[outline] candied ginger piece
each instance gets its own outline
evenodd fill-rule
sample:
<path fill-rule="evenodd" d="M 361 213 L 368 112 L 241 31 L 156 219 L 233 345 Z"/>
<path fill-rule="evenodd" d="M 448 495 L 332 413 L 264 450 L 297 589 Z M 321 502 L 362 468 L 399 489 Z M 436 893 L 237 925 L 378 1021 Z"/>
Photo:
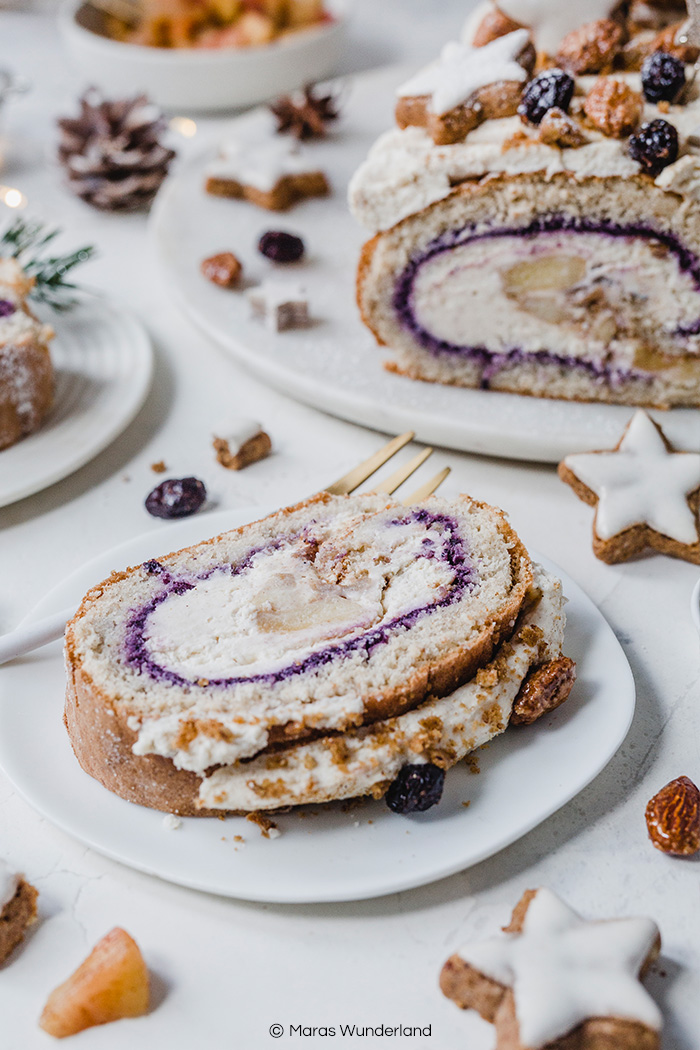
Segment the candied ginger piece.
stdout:
<path fill-rule="evenodd" d="M 104 936 L 74 973 L 51 993 L 39 1021 L 40 1028 L 58 1038 L 74 1034 L 87 1028 L 127 1017 L 136 1017 L 146 1013 L 149 1005 L 149 977 L 146 965 L 137 944 L 123 929 L 117 927 Z"/>

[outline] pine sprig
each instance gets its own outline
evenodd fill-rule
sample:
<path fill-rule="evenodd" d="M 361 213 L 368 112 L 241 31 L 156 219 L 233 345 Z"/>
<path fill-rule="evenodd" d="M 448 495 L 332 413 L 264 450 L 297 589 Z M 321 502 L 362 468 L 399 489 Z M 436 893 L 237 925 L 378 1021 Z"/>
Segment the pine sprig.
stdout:
<path fill-rule="evenodd" d="M 51 228 L 40 222 L 18 219 L 0 237 L 0 257 L 9 256 L 17 259 L 27 275 L 34 278 L 35 283 L 30 295 L 36 301 L 45 303 L 57 311 L 68 310 L 79 301 L 73 293 L 79 286 L 65 278 L 75 267 L 91 258 L 95 253 L 94 246 L 87 246 L 63 255 L 46 255 L 46 248 L 61 231 L 57 228 Z"/>

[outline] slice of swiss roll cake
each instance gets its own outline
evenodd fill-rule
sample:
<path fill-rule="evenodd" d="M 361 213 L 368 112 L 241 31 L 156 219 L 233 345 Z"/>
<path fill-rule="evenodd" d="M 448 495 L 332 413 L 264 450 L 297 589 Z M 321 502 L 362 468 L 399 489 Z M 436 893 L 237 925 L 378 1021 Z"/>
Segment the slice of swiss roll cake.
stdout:
<path fill-rule="evenodd" d="M 340 497 L 322 495 L 202 543 L 113 575 L 88 593 L 66 631 L 67 692 L 65 720 L 74 751 L 83 769 L 112 791 L 133 802 L 184 815 L 250 811 L 371 794 L 380 797 L 405 767 L 431 763 L 443 770 L 507 726 L 513 703 L 530 671 L 560 657 L 564 621 L 560 583 L 534 565 L 501 511 L 467 497 L 433 498 L 409 509 L 376 495 Z"/>

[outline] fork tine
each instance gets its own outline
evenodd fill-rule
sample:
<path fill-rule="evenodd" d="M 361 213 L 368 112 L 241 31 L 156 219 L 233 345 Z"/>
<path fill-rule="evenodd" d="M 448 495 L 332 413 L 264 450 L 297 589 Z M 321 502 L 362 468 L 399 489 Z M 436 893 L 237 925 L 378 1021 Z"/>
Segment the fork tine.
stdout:
<path fill-rule="evenodd" d="M 430 480 L 416 490 L 402 502 L 404 506 L 410 506 L 411 504 L 419 502 L 434 493 L 447 477 L 451 471 L 451 467 L 446 467 Z"/>
<path fill-rule="evenodd" d="M 323 491 L 333 495 L 345 495 L 352 492 L 373 474 L 400 450 L 413 439 L 414 433 L 409 431 L 393 439 L 362 463 L 357 466 L 344 476 L 326 487 Z"/>
<path fill-rule="evenodd" d="M 371 492 L 379 494 L 392 494 L 422 465 L 432 453 L 433 449 L 429 447 L 423 450 L 416 456 L 407 463 L 399 468 L 384 481 L 374 488 Z"/>

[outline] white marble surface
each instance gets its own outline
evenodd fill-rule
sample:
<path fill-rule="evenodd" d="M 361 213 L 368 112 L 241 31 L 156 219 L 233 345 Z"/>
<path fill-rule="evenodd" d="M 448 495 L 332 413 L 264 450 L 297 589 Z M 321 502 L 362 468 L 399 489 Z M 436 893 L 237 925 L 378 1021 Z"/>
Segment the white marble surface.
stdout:
<path fill-rule="evenodd" d="M 588 917 L 643 913 L 656 917 L 663 935 L 663 956 L 648 983 L 667 1016 L 663 1050 L 697 1050 L 700 1027 L 698 861 L 667 858 L 650 846 L 644 824 L 645 801 L 663 784 L 682 773 L 700 781 L 699 644 L 688 610 L 697 568 L 659 557 L 611 568 L 595 560 L 590 549 L 591 513 L 557 478 L 553 469 L 440 452 L 434 459 L 454 469 L 444 491 L 465 491 L 503 506 L 529 543 L 545 552 L 581 582 L 612 624 L 631 662 L 638 689 L 638 713 L 627 741 L 608 767 L 577 799 L 515 845 L 469 871 L 426 888 L 366 903 L 316 907 L 254 906 L 192 892 L 139 875 L 88 850 L 38 818 L 0 775 L 0 853 L 25 873 L 40 891 L 40 922 L 0 975 L 0 1046 L 5 1050 L 40 1050 L 51 1042 L 35 1025 L 46 996 L 111 926 L 124 925 L 138 941 L 155 976 L 155 1007 L 146 1018 L 93 1029 L 76 1038 L 80 1048 L 219 1046 L 254 1050 L 277 1046 L 327 1047 L 391 1046 L 431 1050 L 488 1050 L 494 1043 L 491 1027 L 442 998 L 436 984 L 442 961 L 466 938 L 486 936 L 507 920 L 511 906 L 525 888 L 547 884 Z M 153 334 L 158 356 L 156 382 L 146 406 L 131 429 L 108 450 L 69 479 L 0 512 L 0 631 L 14 626 L 51 586 L 90 557 L 142 531 L 159 532 L 167 549 L 169 524 L 149 518 L 141 503 L 156 479 L 149 464 L 164 459 L 171 475 L 202 476 L 220 508 L 289 501 L 314 490 L 378 446 L 381 436 L 326 417 L 264 389 L 196 331 L 174 309 L 151 258 L 143 217 L 101 216 L 66 195 L 51 157 L 55 114 L 69 111 L 82 82 L 66 65 L 51 23 L 44 14 L 0 13 L 2 60 L 32 77 L 35 90 L 9 109 L 5 127 L 12 144 L 1 180 L 24 190 L 36 211 L 61 221 L 75 242 L 96 241 L 101 255 L 84 277 L 130 302 Z M 348 68 L 403 58 L 422 63 L 459 26 L 469 2 L 432 4 L 425 0 L 357 0 Z M 208 445 L 210 421 L 232 411 L 261 419 L 274 437 L 276 455 L 241 474 L 227 473 L 216 465 Z M 342 1023 L 433 1026 L 429 1038 L 269 1037 L 269 1025 L 276 1023 L 318 1026 Z M 0 695 L 2 703 L 31 702 L 31 698 Z"/>

